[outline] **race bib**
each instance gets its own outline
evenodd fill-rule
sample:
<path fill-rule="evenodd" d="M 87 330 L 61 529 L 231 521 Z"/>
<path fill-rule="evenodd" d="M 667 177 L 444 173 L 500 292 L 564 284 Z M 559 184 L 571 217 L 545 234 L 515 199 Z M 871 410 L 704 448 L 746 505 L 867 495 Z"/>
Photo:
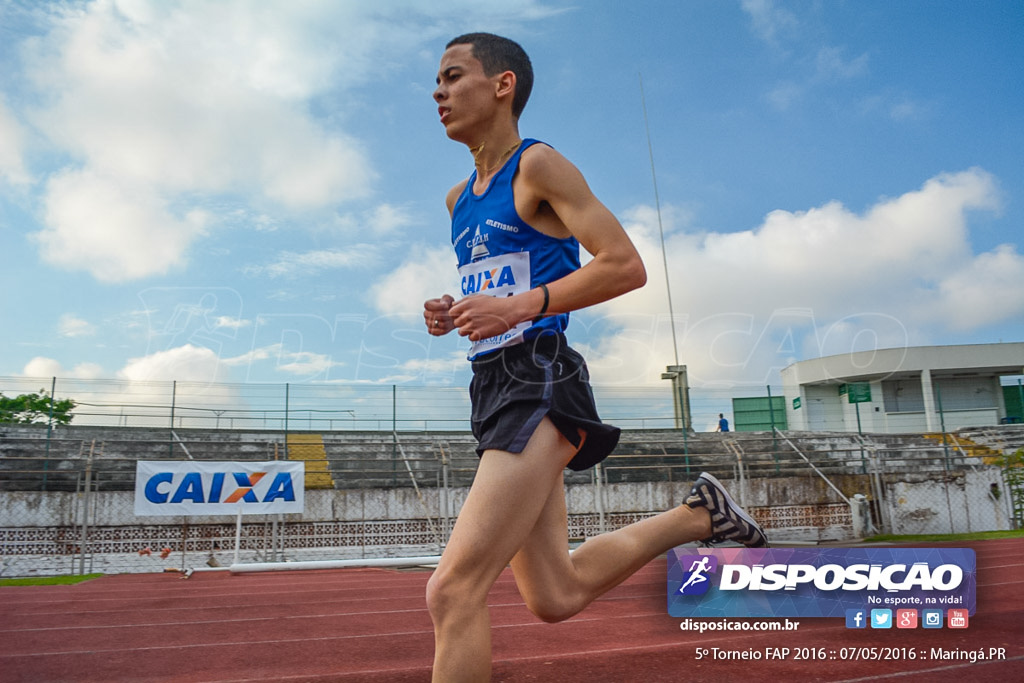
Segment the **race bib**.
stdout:
<path fill-rule="evenodd" d="M 482 294 L 499 297 L 506 297 L 528 291 L 531 287 L 530 276 L 530 252 L 516 252 L 486 258 L 461 266 L 459 271 L 463 296 Z M 515 344 L 521 342 L 525 330 L 531 326 L 531 321 L 524 321 L 502 334 L 473 343 L 468 357 L 472 359 L 483 353 Z"/>

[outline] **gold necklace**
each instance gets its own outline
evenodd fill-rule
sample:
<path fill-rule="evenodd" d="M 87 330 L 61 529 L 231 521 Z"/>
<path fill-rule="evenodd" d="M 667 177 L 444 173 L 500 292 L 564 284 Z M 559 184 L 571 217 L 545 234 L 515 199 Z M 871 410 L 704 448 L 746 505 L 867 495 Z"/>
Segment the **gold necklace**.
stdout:
<path fill-rule="evenodd" d="M 513 153 L 521 144 L 523 140 L 517 140 L 515 143 L 499 156 L 495 164 L 486 168 L 481 168 L 478 162 L 478 176 L 486 176 L 501 165 L 507 157 Z M 471 152 L 474 156 L 475 160 L 478 159 L 479 155 L 483 150 L 486 143 L 484 142 L 477 147 L 471 148 Z"/>

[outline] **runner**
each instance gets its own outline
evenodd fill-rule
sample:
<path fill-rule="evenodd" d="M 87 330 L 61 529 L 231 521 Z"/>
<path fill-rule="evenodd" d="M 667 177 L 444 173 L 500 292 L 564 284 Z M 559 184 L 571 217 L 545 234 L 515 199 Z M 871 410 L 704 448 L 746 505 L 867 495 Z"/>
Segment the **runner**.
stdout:
<path fill-rule="evenodd" d="M 754 547 L 766 546 L 764 534 L 709 474 L 700 475 L 684 505 L 618 530 L 589 539 L 570 555 L 562 469 L 583 470 L 603 460 L 617 444 L 620 430 L 599 421 L 584 359 L 567 345 L 564 335 L 570 312 L 604 302 L 643 285 L 647 274 L 636 250 L 614 215 L 593 195 L 579 170 L 550 146 L 519 136 L 518 121 L 532 88 L 533 74 L 529 58 L 515 41 L 476 32 L 452 39 L 441 59 L 434 98 L 448 137 L 469 147 L 476 170 L 447 194 L 463 292 L 459 301 L 447 294 L 424 304 L 424 322 L 432 335 L 454 331 L 470 340 L 472 428 L 478 441 L 479 468 L 440 562 L 427 586 L 427 602 L 435 627 L 434 681 L 480 681 L 489 679 L 491 664 L 487 593 L 509 562 L 526 605 L 540 618 L 553 623 L 568 618 L 666 550 L 686 542 L 732 540 Z M 580 267 L 580 244 L 594 257 L 586 266 Z"/>

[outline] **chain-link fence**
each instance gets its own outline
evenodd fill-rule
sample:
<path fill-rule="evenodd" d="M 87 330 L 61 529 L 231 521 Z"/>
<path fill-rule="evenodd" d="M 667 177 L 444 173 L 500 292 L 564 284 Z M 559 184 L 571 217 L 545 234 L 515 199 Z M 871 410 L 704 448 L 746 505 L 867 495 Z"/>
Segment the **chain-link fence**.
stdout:
<path fill-rule="evenodd" d="M 170 430 L 207 429 L 222 431 L 336 432 L 341 431 L 465 431 L 469 429 L 469 396 L 466 387 L 368 384 L 278 384 L 90 379 L 0 377 L 0 395 L 11 397 L 34 392 L 44 398 L 52 396 L 54 403 L 73 401 L 73 425 L 81 426 L 165 428 L 168 441 L 173 440 Z M 652 386 L 594 385 L 594 391 L 602 418 L 622 428 L 640 430 L 678 428 L 675 403 L 681 399 L 669 382 Z M 720 414 L 739 418 L 742 406 L 736 402 L 761 397 L 774 397 L 772 405 L 783 405 L 782 387 L 740 386 L 724 388 L 690 388 L 683 392 L 690 428 L 698 432 L 716 430 Z M 786 426 L 785 410 L 765 411 L 763 429 Z M 827 423 L 824 428 L 842 430 L 842 424 Z M 46 413 L 37 416 L 40 424 L 49 423 Z"/>
<path fill-rule="evenodd" d="M 1022 493 L 1019 469 L 1008 462 L 1004 434 L 1018 442 L 1022 439 L 1020 427 L 928 435 L 924 438 L 932 444 L 907 452 L 883 448 L 875 451 L 871 460 L 881 494 L 878 514 L 884 529 L 896 534 L 946 534 L 1022 528 L 1021 510 L 1013 503 Z"/>
<path fill-rule="evenodd" d="M 73 401 L 73 424 L 80 426 L 163 428 L 168 442 L 173 441 L 173 430 L 208 429 L 224 432 L 269 431 L 289 432 L 388 431 L 468 431 L 469 399 L 465 387 L 339 383 L 278 384 L 91 379 L 0 377 L 0 396 L 9 397 L 33 393 L 51 404 Z M 919 381 L 887 380 L 877 383 L 871 403 L 849 403 L 849 385 L 814 387 L 804 397 L 786 396 L 779 386 L 689 387 L 676 391 L 670 382 L 654 386 L 594 385 L 594 391 L 603 419 L 625 429 L 640 430 L 680 428 L 677 419 L 685 419 L 691 431 L 716 431 L 720 413 L 730 419 L 733 431 L 762 431 L 794 429 L 875 433 L 936 432 L 1022 422 L 1024 383 L 997 386 L 991 380 L 984 387 L 951 378 L 934 382 L 934 410 L 927 415 Z M 42 413 L 35 420 L 59 430 L 60 420 Z M 0 413 L 0 423 L 15 421 Z"/>
<path fill-rule="evenodd" d="M 475 442 L 466 432 L 302 432 L 175 429 L 170 441 L 161 429 L 67 426 L 48 438 L 44 426 L 3 427 L 0 449 L 0 575 L 156 571 L 259 562 L 286 562 L 433 555 L 441 551 L 472 481 L 476 466 Z M 981 432 L 925 436 L 818 434 L 788 432 L 701 434 L 667 430 L 626 431 L 616 452 L 598 468 L 582 473 L 565 472 L 570 535 L 576 542 L 681 504 L 699 471 L 710 471 L 725 482 L 739 502 L 763 524 L 774 542 L 851 540 L 857 534 L 849 501 L 863 495 L 870 506 L 870 525 L 878 532 L 905 534 L 970 532 L 1020 527 L 1020 467 L 1003 457 L 1024 443 L 1024 426 L 1006 426 Z M 295 458 L 306 462 L 305 511 L 301 514 L 222 517 L 139 517 L 134 514 L 134 473 L 137 460 L 260 461 Z"/>
<path fill-rule="evenodd" d="M 73 400 L 73 424 L 83 426 L 126 427 L 180 429 L 212 429 L 222 431 L 309 431 L 326 432 L 349 431 L 436 431 L 469 429 L 469 396 L 466 387 L 357 384 L 276 384 L 44 378 L 0 377 L 0 393 L 9 397 L 33 392 L 53 397 L 54 401 Z M 673 428 L 674 424 L 673 401 L 670 386 L 658 387 L 600 387 L 595 390 L 606 418 L 627 429 Z M 728 408 L 729 394 L 713 392 L 706 412 Z M 39 423 L 47 423 L 47 415 L 40 415 Z"/>

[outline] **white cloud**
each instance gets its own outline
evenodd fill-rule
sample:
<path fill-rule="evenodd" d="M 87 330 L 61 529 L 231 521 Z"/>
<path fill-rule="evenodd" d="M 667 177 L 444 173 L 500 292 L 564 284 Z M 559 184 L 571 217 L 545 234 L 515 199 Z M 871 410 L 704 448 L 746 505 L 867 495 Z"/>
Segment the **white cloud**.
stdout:
<path fill-rule="evenodd" d="M 880 201 L 862 214 L 855 214 L 836 201 L 803 212 L 772 211 L 758 228 L 735 233 L 697 233 L 675 230 L 670 219 L 666 238 L 681 363 L 688 364 L 693 384 L 778 381 L 771 373 L 795 360 L 870 347 L 898 346 L 910 342 L 908 329 L 937 330 L 948 327 L 968 329 L 1024 315 L 1024 295 L 1017 284 L 1024 269 L 1024 258 L 1008 245 L 986 254 L 973 254 L 969 245 L 967 211 L 998 209 L 999 195 L 994 178 L 979 168 L 929 179 L 921 189 Z M 655 216 L 646 208 L 628 213 L 623 221 L 648 267 L 648 286 L 581 315 L 580 323 L 601 332 L 588 357 L 597 383 L 655 383 L 665 365 L 673 363 L 672 340 Z M 994 293 L 1008 291 L 1009 297 L 996 297 Z"/>
<path fill-rule="evenodd" d="M 216 328 L 226 328 L 236 330 L 250 326 L 252 324 L 250 320 L 241 319 L 228 316 L 218 316 L 215 321 Z"/>
<path fill-rule="evenodd" d="M 345 235 L 370 235 L 383 238 L 391 236 L 415 222 L 413 214 L 406 208 L 387 203 L 383 203 L 366 210 L 336 216 L 332 226 L 339 232 Z"/>
<path fill-rule="evenodd" d="M 224 365 L 230 367 L 250 367 L 256 363 L 268 361 L 275 361 L 275 369 L 293 376 L 297 376 L 304 380 L 311 380 L 320 378 L 332 368 L 340 366 L 344 363 L 334 361 L 330 355 L 306 351 L 289 351 L 283 344 L 277 343 L 253 349 L 243 354 L 229 358 L 221 359 Z"/>
<path fill-rule="evenodd" d="M 259 361 L 263 361 L 280 356 L 283 350 L 283 345 L 279 344 L 275 344 L 267 346 L 253 349 L 243 354 L 229 358 L 222 359 L 222 362 L 229 366 L 246 366 Z"/>
<path fill-rule="evenodd" d="M 33 357 L 24 367 L 21 373 L 23 377 L 43 378 L 48 377 L 94 380 L 102 376 L 102 368 L 97 363 L 81 363 L 70 369 L 65 369 L 60 362 L 54 359 L 43 357 Z"/>
<path fill-rule="evenodd" d="M 266 275 L 273 278 L 282 277 L 294 277 L 306 275 L 314 275 L 326 270 L 368 267 L 377 261 L 376 246 L 360 244 L 341 249 L 322 249 L 299 253 L 283 251 L 274 262 L 265 266 L 247 266 L 244 271 L 251 275 Z"/>
<path fill-rule="evenodd" d="M 186 344 L 182 346 L 156 352 L 146 356 L 130 359 L 117 374 L 118 378 L 135 382 L 158 381 L 173 381 L 207 383 L 214 382 L 226 382 L 228 378 L 221 361 L 215 352 L 208 348 Z"/>
<path fill-rule="evenodd" d="M 1015 246 L 1006 244 L 962 264 L 961 268 L 953 271 L 939 283 L 938 292 L 939 296 L 931 311 L 932 317 L 943 321 L 951 329 L 960 331 L 975 329 L 982 326 L 1024 316 L 1024 256 L 1018 253 Z"/>
<path fill-rule="evenodd" d="M 5 100 L 0 94 L 0 180 L 15 186 L 23 186 L 28 184 L 31 179 L 24 163 L 25 137 L 24 130 L 6 104 Z"/>
<path fill-rule="evenodd" d="M 164 200 L 147 185 L 133 186 L 125 180 L 118 180 L 90 171 L 69 171 L 51 177 L 46 188 L 46 227 L 33 236 L 40 246 L 43 257 L 48 261 L 71 270 L 84 270 L 103 282 L 120 282 L 167 271 L 183 263 L 186 249 L 194 238 L 204 233 L 208 218 L 202 211 L 191 211 L 182 216 L 175 215 Z"/>
<path fill-rule="evenodd" d="M 408 360 L 400 366 L 403 375 L 419 379 L 436 376 L 451 377 L 457 372 L 466 368 L 467 364 L 466 358 L 467 354 L 465 349 L 459 349 L 435 358 L 421 358 Z"/>
<path fill-rule="evenodd" d="M 367 218 L 366 223 L 367 227 L 375 234 L 380 235 L 388 235 L 411 223 L 411 218 L 406 210 L 389 204 L 381 204 L 375 208 Z"/>
<path fill-rule="evenodd" d="M 800 100 L 804 93 L 804 88 L 796 83 L 790 82 L 783 82 L 768 91 L 766 98 L 769 104 L 774 108 L 781 111 L 787 110 Z"/>
<path fill-rule="evenodd" d="M 890 101 L 883 101 L 884 110 L 893 121 L 899 122 L 919 120 L 926 117 L 930 114 L 932 106 L 925 102 L 918 101 L 906 95 L 900 95 L 898 96 L 893 96 Z"/>
<path fill-rule="evenodd" d="M 335 210 L 339 204 L 367 197 L 377 176 L 369 151 L 342 128 L 349 117 L 365 114 L 361 101 L 345 93 L 405 63 L 429 41 L 451 33 L 457 23 L 474 20 L 516 22 L 540 18 L 553 12 L 534 0 L 505 3 L 498 9 L 463 1 L 441 4 L 419 0 L 381 5 L 352 2 L 165 2 L 161 0 L 105 0 L 81 5 L 47 5 L 41 35 L 22 45 L 28 80 L 39 96 L 31 117 L 42 136 L 70 161 L 48 179 L 44 229 L 37 235 L 44 260 L 60 267 L 86 270 L 103 281 L 122 281 L 162 273 L 185 261 L 189 249 L 209 226 L 196 218 L 196 208 L 223 196 L 241 199 L 271 213 Z M 0 107 L 0 177 L 24 183 L 19 130 L 6 110 Z M 385 234 L 408 221 L 400 209 L 384 205 L 371 216 L 376 234 Z M 326 102 L 332 108 L 328 116 L 321 113 Z M 88 201 L 91 191 L 99 190 L 98 198 Z"/>
<path fill-rule="evenodd" d="M 63 368 L 60 362 L 54 359 L 36 356 L 32 358 L 24 367 L 22 371 L 22 375 L 28 377 L 51 377 L 66 376 Z"/>
<path fill-rule="evenodd" d="M 197 6 L 158 2 L 101 2 L 62 17 L 38 54 L 35 73 L 37 84 L 54 92 L 53 105 L 39 117 L 50 137 L 97 169 L 157 186 L 166 192 L 256 191 L 291 206 L 310 207 L 362 195 L 371 174 L 357 145 L 341 133 L 328 131 L 306 112 L 304 101 L 328 88 L 336 65 L 334 51 L 323 49 L 324 31 L 310 30 L 311 12 L 289 11 L 281 5 L 246 6 L 244 11 L 234 3 L 201 3 Z"/>
<path fill-rule="evenodd" d="M 868 71 L 869 56 L 865 53 L 853 59 L 845 59 L 842 48 L 831 46 L 826 46 L 819 49 L 816 58 L 816 79 L 825 82 L 829 82 L 847 80 L 866 75 Z"/>
<path fill-rule="evenodd" d="M 456 299 L 461 298 L 458 282 L 455 257 L 450 247 L 410 248 L 413 254 L 395 270 L 385 275 L 369 287 L 369 297 L 377 311 L 385 315 L 415 320 L 422 315 L 424 302 L 429 299 L 437 298 L 444 294 L 450 294 Z"/>
<path fill-rule="evenodd" d="M 44 357 L 32 358 L 24 368 L 21 376 L 28 378 L 57 377 L 57 397 L 71 397 L 78 405 L 75 411 L 81 421 L 92 423 L 151 425 L 165 426 L 170 415 L 172 400 L 177 407 L 175 424 L 205 427 L 212 426 L 214 416 L 227 410 L 247 410 L 246 402 L 238 395 L 237 385 L 229 384 L 225 368 L 211 349 L 185 345 L 129 360 L 116 375 L 116 379 L 110 379 L 97 364 L 83 363 L 66 370 L 58 360 Z M 66 380 L 89 380 L 83 384 Z"/>
<path fill-rule="evenodd" d="M 771 0 L 742 0 L 741 4 L 742 8 L 750 17 L 755 32 L 766 42 L 775 46 L 782 38 L 794 33 L 799 27 L 799 22 L 794 14 L 780 6 Z"/>
<path fill-rule="evenodd" d="M 278 370 L 294 375 L 298 375 L 311 378 L 319 375 L 341 364 L 333 361 L 329 355 L 312 352 L 288 352 L 282 353 L 277 366 Z"/>
<path fill-rule="evenodd" d="M 869 75 L 869 55 L 865 53 L 853 59 L 846 59 L 842 47 L 825 46 L 818 49 L 813 59 L 814 67 L 805 77 L 794 80 L 791 75 L 768 90 L 765 97 L 769 105 L 776 110 L 785 111 L 795 107 L 817 89 Z M 879 106 L 887 106 L 879 95 L 867 98 L 867 103 L 861 105 L 861 110 L 867 112 Z M 798 66 L 788 71 L 800 73 Z"/>
<path fill-rule="evenodd" d="M 95 326 L 74 314 L 69 313 L 61 316 L 58 322 L 58 333 L 62 336 L 75 338 L 76 337 L 93 336 L 96 332 Z"/>

